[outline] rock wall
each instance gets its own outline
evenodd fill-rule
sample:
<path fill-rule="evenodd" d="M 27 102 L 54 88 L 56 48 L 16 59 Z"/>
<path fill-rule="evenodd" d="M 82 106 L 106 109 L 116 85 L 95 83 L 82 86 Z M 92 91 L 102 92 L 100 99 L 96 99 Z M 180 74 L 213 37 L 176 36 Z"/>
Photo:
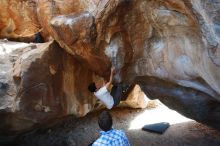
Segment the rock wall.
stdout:
<path fill-rule="evenodd" d="M 7 100 L 15 101 L 20 104 L 15 109 L 20 109 L 25 116 L 38 122 L 45 121 L 57 117 L 69 114 L 82 115 L 93 109 L 94 100 L 87 90 L 87 84 L 94 79 L 94 74 L 105 79 L 108 79 L 111 64 L 115 66 L 118 71 L 114 78 L 115 82 L 138 83 L 143 91 L 151 98 L 158 98 L 168 106 L 187 116 L 196 120 L 220 128 L 219 124 L 220 78 L 220 30 L 220 13 L 220 2 L 217 0 L 150 0 L 79 0 L 61 1 L 57 0 L 21 1 L 0 1 L 0 7 L 2 12 L 0 17 L 5 19 L 0 20 L 0 27 L 1 37 L 15 38 L 21 38 L 26 36 L 20 33 L 19 37 L 14 33 L 27 31 L 35 33 L 40 30 L 45 39 L 53 38 L 58 44 L 54 43 L 47 43 L 35 49 L 23 54 L 16 62 L 14 68 L 14 77 L 10 84 L 15 84 L 14 88 L 19 91 L 12 96 L 7 96 Z M 21 4 L 23 8 L 29 12 L 30 7 L 34 21 L 28 21 L 31 27 L 25 27 L 29 15 L 22 16 L 19 11 L 13 14 L 19 18 L 19 25 L 11 15 L 10 9 L 4 9 L 13 2 Z M 39 114 L 32 114 L 31 110 L 26 113 L 27 109 L 38 110 Z M 13 29 L 6 34 L 4 30 L 9 30 L 13 19 Z M 30 58 L 27 65 L 25 59 Z M 35 93 L 42 93 L 39 96 Z M 28 4 L 33 4 L 31 8 Z M 16 99 L 12 98 L 16 94 Z M 53 114 L 49 116 L 46 114 Z"/>
<path fill-rule="evenodd" d="M 40 30 L 41 26 L 38 21 L 37 14 L 36 4 L 35 0 L 22 1 L 16 0 L 1 0 L 0 5 L 0 11 L 1 9 L 0 18 L 0 38 L 5 38 L 17 40 L 22 41 L 33 41 L 34 37 L 34 34 Z"/>
<path fill-rule="evenodd" d="M 49 42 L 42 44 L 34 45 L 34 44 L 25 46 L 25 48 L 16 48 L 9 53 L 2 56 L 1 61 L 6 61 L 8 62 L 3 64 L 6 66 L 4 70 L 5 72 L 4 76 L 6 80 L 1 80 L 1 112 L 0 114 L 3 118 L 0 123 L 1 133 L 2 134 L 27 130 L 40 123 L 46 123 L 52 119 L 59 118 L 73 113 L 76 116 L 83 116 L 91 110 L 96 101 L 91 94 L 87 93 L 87 86 L 95 77 L 92 72 L 79 62 L 76 61 L 72 56 L 68 54 L 54 42 Z"/>

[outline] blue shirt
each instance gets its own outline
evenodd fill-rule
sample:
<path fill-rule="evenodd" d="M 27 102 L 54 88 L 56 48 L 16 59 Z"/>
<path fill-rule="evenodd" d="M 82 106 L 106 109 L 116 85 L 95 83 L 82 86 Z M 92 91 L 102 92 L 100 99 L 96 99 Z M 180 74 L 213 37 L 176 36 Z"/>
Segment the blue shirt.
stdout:
<path fill-rule="evenodd" d="M 119 130 L 111 129 L 113 130 L 110 130 L 106 132 L 102 131 L 100 132 L 101 136 L 94 142 L 92 146 L 130 146 L 130 145 L 126 136 L 124 132 L 125 131 Z"/>

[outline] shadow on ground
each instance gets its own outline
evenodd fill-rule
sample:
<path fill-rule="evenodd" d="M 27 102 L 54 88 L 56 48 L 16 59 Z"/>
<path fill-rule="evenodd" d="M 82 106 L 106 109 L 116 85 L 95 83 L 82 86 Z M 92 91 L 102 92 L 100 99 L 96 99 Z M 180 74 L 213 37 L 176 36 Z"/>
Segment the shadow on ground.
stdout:
<path fill-rule="evenodd" d="M 162 105 L 156 108 L 151 109 L 147 109 L 139 110 L 141 109 L 118 108 L 111 110 L 111 114 L 113 115 L 114 128 L 119 129 L 124 129 L 129 139 L 131 146 L 220 146 L 220 131 L 211 128 L 184 117 Z M 48 129 L 41 129 L 37 131 L 32 132 L 19 137 L 13 145 L 22 146 L 85 146 L 95 140 L 99 135 L 99 128 L 97 124 L 97 118 L 100 111 L 98 111 L 89 114 L 85 117 L 78 119 L 74 119 L 73 117 L 69 117 L 64 121 L 52 128 Z M 151 123 L 156 122 L 169 122 L 171 125 L 163 135 L 142 131 L 141 129 L 142 125 Z"/>

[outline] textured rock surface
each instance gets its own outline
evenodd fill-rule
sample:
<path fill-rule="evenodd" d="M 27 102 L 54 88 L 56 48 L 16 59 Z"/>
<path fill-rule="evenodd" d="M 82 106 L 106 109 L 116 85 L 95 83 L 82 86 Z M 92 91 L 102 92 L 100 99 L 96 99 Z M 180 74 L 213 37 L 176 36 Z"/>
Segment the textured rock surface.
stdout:
<path fill-rule="evenodd" d="M 124 106 L 128 106 L 134 108 L 145 108 L 149 105 L 147 104 L 150 104 L 150 101 L 145 94 L 141 89 L 142 88 L 138 85 L 135 85 L 133 89 L 129 94 L 127 98 L 123 103 L 124 104 L 126 105 Z M 153 101 L 152 102 L 153 104 Z"/>
<path fill-rule="evenodd" d="M 90 80 L 94 80 L 92 71 L 107 80 L 111 64 L 115 66 L 118 71 L 114 78 L 116 82 L 137 82 L 145 93 L 151 98 L 158 98 L 167 105 L 172 108 L 191 118 L 195 119 L 201 122 L 220 128 L 219 122 L 220 80 L 220 12 L 220 2 L 217 0 L 157 0 L 74 0 L 66 1 L 54 0 L 50 1 L 46 0 L 32 1 L 4 1 L 0 2 L 0 7 L 8 6 L 12 2 L 21 4 L 25 9 L 29 10 L 29 3 L 34 5 L 31 10 L 34 20 L 29 23 L 32 27 L 25 27 L 27 20 L 22 16 L 19 20 L 19 24 L 13 22 L 13 26 L 21 29 L 12 29 L 11 33 L 5 33 L 5 30 L 9 30 L 13 19 L 10 9 L 0 9 L 6 15 L 1 14 L 2 19 L 0 23 L 1 37 L 15 37 L 15 30 L 21 30 L 22 33 L 26 28 L 29 32 L 36 32 L 41 28 L 43 36 L 55 39 L 64 50 L 56 52 L 55 48 L 48 52 L 41 48 L 23 55 L 29 55 L 25 59 L 30 58 L 29 64 L 22 60 L 22 57 L 16 61 L 14 75 L 14 82 L 21 84 L 21 88 L 31 87 L 31 91 L 26 93 L 24 89 L 16 94 L 20 96 L 16 101 L 23 100 L 23 111 L 34 108 L 42 112 L 46 110 L 45 115 L 40 115 L 27 113 L 25 116 L 41 121 L 49 119 L 57 116 L 73 113 L 76 115 L 83 115 L 89 111 L 94 103 L 92 96 L 86 91 L 86 87 Z M 46 97 L 42 108 L 42 101 L 37 101 L 41 98 L 35 96 L 39 90 L 42 95 L 39 97 Z M 19 11 L 12 15 L 21 16 Z M 53 110 L 54 115 L 46 116 Z M 35 81 L 39 84 L 35 89 Z M 33 71 L 40 75 L 42 76 L 36 76 Z M 2 84 L 2 88 L 7 88 Z M 33 100 L 29 100 L 32 95 Z M 34 60 L 40 55 L 39 59 Z M 21 38 L 26 35 L 20 35 Z M 63 69 L 59 70 L 61 65 Z M 59 112 L 65 112 L 61 115 Z"/>
<path fill-rule="evenodd" d="M 51 42 L 40 45 L 31 45 L 23 44 L 28 47 L 19 47 L 19 44 L 16 44 L 18 47 L 10 50 L 1 55 L 1 86 L 1 106 L 0 104 L 1 112 L 0 114 L 2 118 L 0 124 L 1 134 L 8 133 L 13 131 L 17 132 L 29 129 L 35 125 L 41 123 L 45 123 L 49 120 L 65 116 L 71 114 L 78 116 L 82 116 L 89 112 L 93 107 L 95 100 L 92 95 L 85 91 L 87 90 L 87 86 L 93 77 L 93 73 L 78 62 L 70 55 L 63 51 L 57 43 Z M 9 46 L 7 48 L 14 45 L 9 42 Z"/>
<path fill-rule="evenodd" d="M 0 18 L 0 38 L 8 38 L 23 41 L 33 41 L 34 37 L 34 34 L 39 31 L 41 27 L 38 21 L 37 14 L 36 4 L 35 0 L 22 1 L 18 0 L 9 0 L 11 1 L 5 0 L 1 0 L 0 3 L 0 11 L 1 9 Z"/>

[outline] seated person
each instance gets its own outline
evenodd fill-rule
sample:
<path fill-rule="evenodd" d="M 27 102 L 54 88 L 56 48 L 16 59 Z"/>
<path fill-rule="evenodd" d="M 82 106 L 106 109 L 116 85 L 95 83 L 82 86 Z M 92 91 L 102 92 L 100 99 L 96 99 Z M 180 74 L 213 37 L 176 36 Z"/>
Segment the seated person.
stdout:
<path fill-rule="evenodd" d="M 103 86 L 102 87 L 98 87 L 95 82 L 91 83 L 88 87 L 88 90 L 94 94 L 98 99 L 102 101 L 103 104 L 109 109 L 110 109 L 119 104 L 121 100 L 125 100 L 126 97 L 125 96 L 126 90 L 127 92 L 129 87 L 130 89 L 130 86 L 126 86 L 124 87 L 125 89 L 123 90 L 122 84 L 113 85 L 113 86 L 111 89 L 112 84 L 112 80 L 115 70 L 115 69 L 113 66 L 111 69 L 111 73 L 109 81 Z"/>
<path fill-rule="evenodd" d="M 44 43 L 45 42 L 43 37 L 42 36 L 40 32 L 36 32 L 38 33 L 35 33 L 35 37 L 34 42 L 37 43 Z"/>
<path fill-rule="evenodd" d="M 107 111 L 103 111 L 99 116 L 98 121 L 99 126 L 103 131 L 100 132 L 101 136 L 91 145 L 93 146 L 130 146 L 129 142 L 123 130 L 117 130 L 112 128 L 112 118 L 111 114 Z"/>

